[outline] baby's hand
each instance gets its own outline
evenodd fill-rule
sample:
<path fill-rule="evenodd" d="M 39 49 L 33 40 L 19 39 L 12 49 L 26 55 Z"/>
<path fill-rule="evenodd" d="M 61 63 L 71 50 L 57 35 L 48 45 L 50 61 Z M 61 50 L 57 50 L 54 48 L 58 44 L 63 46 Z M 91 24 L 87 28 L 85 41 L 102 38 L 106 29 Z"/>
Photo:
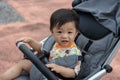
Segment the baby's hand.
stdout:
<path fill-rule="evenodd" d="M 29 37 L 23 37 L 19 39 L 18 38 L 17 42 L 22 42 L 27 43 L 31 43 L 33 39 Z"/>
<path fill-rule="evenodd" d="M 51 69 L 51 71 L 56 71 L 54 72 L 60 73 L 60 72 L 63 67 L 52 63 L 53 64 L 46 64 L 47 67 Z"/>

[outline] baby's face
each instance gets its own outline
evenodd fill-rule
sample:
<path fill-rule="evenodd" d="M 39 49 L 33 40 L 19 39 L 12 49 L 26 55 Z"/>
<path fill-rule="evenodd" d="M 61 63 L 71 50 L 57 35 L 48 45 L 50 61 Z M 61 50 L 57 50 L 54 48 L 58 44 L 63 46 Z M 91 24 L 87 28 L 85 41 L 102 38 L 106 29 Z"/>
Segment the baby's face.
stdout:
<path fill-rule="evenodd" d="M 73 22 L 69 22 L 64 24 L 60 27 L 56 26 L 53 28 L 53 29 L 52 33 L 57 43 L 62 46 L 66 46 L 70 44 L 72 40 L 73 42 L 78 32 L 77 31 L 75 27 L 75 23 Z"/>

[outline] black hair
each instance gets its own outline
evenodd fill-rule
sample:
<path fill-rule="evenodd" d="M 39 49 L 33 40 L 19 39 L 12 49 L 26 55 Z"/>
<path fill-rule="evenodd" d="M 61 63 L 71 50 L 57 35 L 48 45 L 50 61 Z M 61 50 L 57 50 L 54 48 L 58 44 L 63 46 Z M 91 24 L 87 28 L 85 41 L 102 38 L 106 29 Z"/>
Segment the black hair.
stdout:
<path fill-rule="evenodd" d="M 55 26 L 58 25 L 56 26 L 60 27 L 64 24 L 68 22 L 70 22 L 74 21 L 75 22 L 75 26 L 78 31 L 79 17 L 79 15 L 72 9 L 59 9 L 57 10 L 51 15 L 50 22 L 50 30 L 52 31 Z"/>

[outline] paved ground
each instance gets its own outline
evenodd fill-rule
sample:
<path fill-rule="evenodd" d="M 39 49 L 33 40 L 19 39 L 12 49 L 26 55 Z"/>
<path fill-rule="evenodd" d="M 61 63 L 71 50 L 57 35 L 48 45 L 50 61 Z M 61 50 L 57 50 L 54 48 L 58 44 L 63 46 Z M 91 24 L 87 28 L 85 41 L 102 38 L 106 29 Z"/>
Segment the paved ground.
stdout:
<path fill-rule="evenodd" d="M 52 12 L 59 8 L 71 8 L 71 1 L 73 0 L 6 0 L 9 5 L 19 13 L 24 19 L 24 20 L 22 23 L 21 21 L 6 23 L 8 24 L 0 24 L 0 74 L 4 72 L 14 64 L 21 59 L 23 55 L 22 54 L 17 48 L 15 44 L 17 39 L 21 37 L 28 36 L 32 37 L 39 41 L 45 37 L 49 35 L 50 35 L 49 28 L 49 18 Z M 120 73 L 119 75 L 120 69 L 120 62 L 119 64 L 120 59 L 119 58 L 120 54 L 118 54 L 111 64 L 113 67 L 113 72 L 105 76 L 102 80 L 120 80 Z M 3 0 L 0 0 L 1 1 Z"/>
<path fill-rule="evenodd" d="M 23 21 L 24 21 L 24 18 L 21 16 L 19 14 L 14 8 L 11 7 L 13 6 L 11 6 L 4 1 L 1 1 L 0 4 L 0 24 L 6 24 L 11 22 L 15 22 L 20 21 L 18 22 Z"/>

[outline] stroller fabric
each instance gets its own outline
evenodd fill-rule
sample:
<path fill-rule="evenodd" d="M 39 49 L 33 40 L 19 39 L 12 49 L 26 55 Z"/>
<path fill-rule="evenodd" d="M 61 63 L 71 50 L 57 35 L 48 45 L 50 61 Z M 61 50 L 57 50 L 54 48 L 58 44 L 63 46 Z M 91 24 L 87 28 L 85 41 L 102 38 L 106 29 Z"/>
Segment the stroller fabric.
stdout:
<path fill-rule="evenodd" d="M 96 19 L 97 21 L 113 32 L 117 35 L 118 35 L 118 34 L 120 30 L 119 31 L 120 25 L 120 1 L 118 0 L 75 0 L 72 2 L 80 2 L 75 5 L 72 6 L 74 6 L 73 8 L 80 11 L 84 12 L 88 12 L 92 13 L 92 14 Z"/>

